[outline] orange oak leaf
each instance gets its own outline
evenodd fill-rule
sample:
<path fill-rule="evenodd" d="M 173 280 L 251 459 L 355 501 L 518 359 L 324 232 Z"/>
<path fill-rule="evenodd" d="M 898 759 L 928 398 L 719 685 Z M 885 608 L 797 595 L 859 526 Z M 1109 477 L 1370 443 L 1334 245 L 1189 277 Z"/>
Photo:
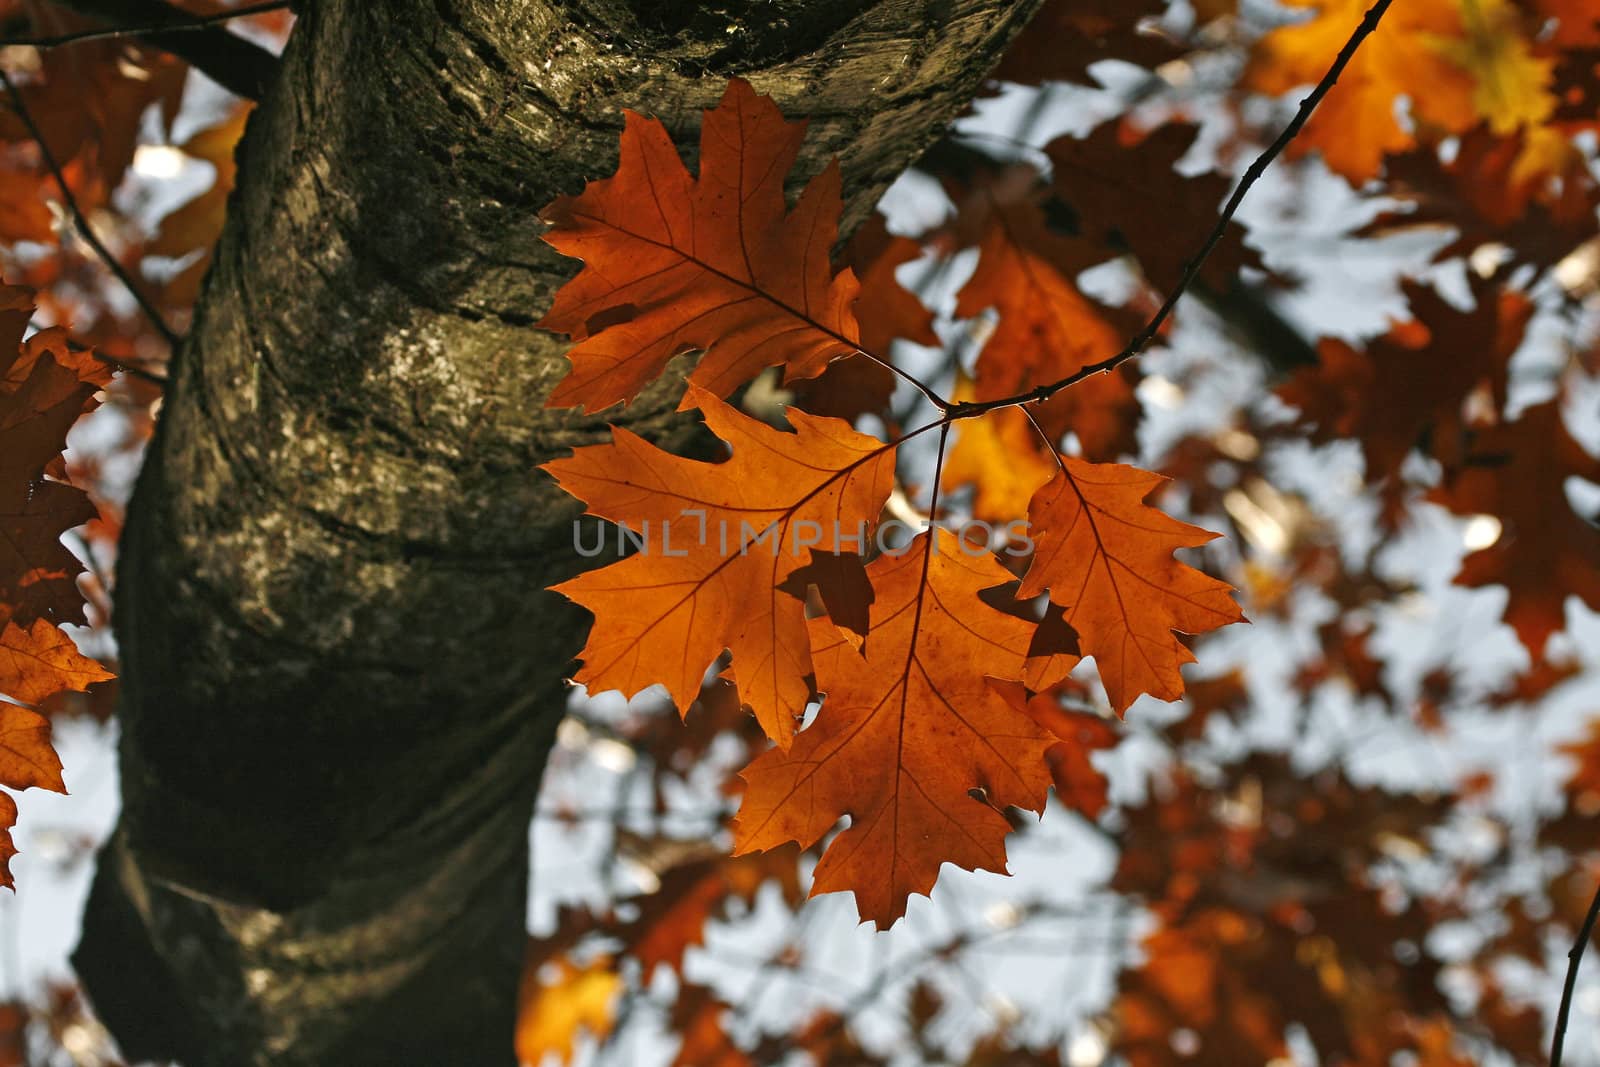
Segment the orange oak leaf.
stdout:
<path fill-rule="evenodd" d="M 24 626 L 14 621 L 4 607 L 0 605 L 0 693 L 23 703 L 36 704 L 64 690 L 85 690 L 91 684 L 111 679 L 113 675 L 96 661 L 81 654 L 70 636 L 45 619 L 36 619 Z"/>
<path fill-rule="evenodd" d="M 1044 757 L 1056 739 L 994 690 L 985 677 L 1020 679 L 1034 626 L 991 607 L 978 597 L 982 591 L 1014 580 L 991 554 L 971 555 L 948 530 L 919 535 L 901 555 L 882 555 L 867 567 L 875 592 L 864 655 L 824 617 L 811 620 L 818 688 L 826 695 L 815 721 L 797 735 L 790 750 L 770 749 L 741 772 L 748 786 L 735 824 L 736 853 L 770 849 L 793 841 L 810 848 L 848 814 L 851 824 L 831 842 L 814 872 L 812 894 L 853 890 L 860 915 L 885 929 L 904 914 L 909 895 L 929 893 L 945 861 L 970 870 L 1005 871 L 1006 806 L 1042 811 L 1051 779 Z"/>
<path fill-rule="evenodd" d="M 941 489 L 953 489 L 968 485 L 974 487 L 972 514 L 980 521 L 1003 523 L 1023 517 L 1034 492 L 1048 481 L 1057 468 L 1046 444 L 1019 408 L 1001 408 L 979 418 L 962 420 L 955 428 L 956 438 L 944 461 L 941 477 Z M 974 399 L 970 383 L 961 382 L 951 399 L 958 403 Z"/>
<path fill-rule="evenodd" d="M 83 566 L 60 543 L 64 531 L 94 518 L 96 511 L 83 491 L 45 477 L 64 472 L 61 456 L 67 432 L 80 415 L 96 406 L 96 392 L 110 380 L 112 369 L 85 352 L 71 350 L 61 329 L 42 330 L 23 341 L 33 307 L 33 293 L 25 288 L 0 285 L 0 696 L 35 705 L 67 690 L 82 690 L 113 675 L 81 652 L 55 621 L 84 621 L 83 602 L 75 581 Z M 64 792 L 60 762 L 50 745 L 48 720 L 37 712 L 0 702 L 0 785 L 16 789 L 39 787 Z M 8 862 L 16 850 L 10 834 L 17 815 L 15 801 L 0 793 L 0 885 L 12 885 Z"/>
<path fill-rule="evenodd" d="M 84 623 L 84 600 L 75 583 L 84 566 L 61 542 L 61 533 L 94 519 L 97 511 L 85 492 L 60 482 L 40 481 L 31 486 L 31 491 L 14 495 L 0 491 L 0 603 L 10 604 L 23 617 L 40 617 L 56 622 Z"/>
<path fill-rule="evenodd" d="M 1390 8 L 1380 26 L 1361 46 L 1337 82 L 1287 151 L 1294 157 L 1318 149 L 1328 167 L 1355 185 L 1379 175 L 1385 154 L 1404 151 L 1416 145 L 1416 134 L 1402 125 L 1396 109 L 1398 98 L 1409 98 L 1414 124 L 1439 129 L 1448 134 L 1464 132 L 1477 122 L 1477 79 L 1448 54 L 1445 45 L 1465 39 L 1459 0 L 1416 0 Z M 1258 43 L 1243 81 L 1254 90 L 1278 95 L 1317 83 L 1368 10 L 1367 0 L 1289 0 L 1289 6 L 1313 9 L 1312 19 L 1271 31 Z"/>
<path fill-rule="evenodd" d="M 803 599 L 778 587 L 819 553 L 860 550 L 892 489 L 894 448 L 851 429 L 847 423 L 790 409 L 791 435 L 751 419 L 691 383 L 685 399 L 701 407 L 707 426 L 732 449 L 725 463 L 703 463 L 674 456 L 617 427 L 610 444 L 591 446 L 545 466 L 566 491 L 588 503 L 591 514 L 638 529 L 644 547 L 636 555 L 553 587 L 597 616 L 575 680 L 597 690 L 618 689 L 630 696 L 655 683 L 663 684 L 682 713 L 695 701 L 705 670 L 727 649 L 741 697 L 774 741 L 787 748 L 811 692 L 807 677 L 812 673 Z"/>
<path fill-rule="evenodd" d="M 21 624 L 40 617 L 60 622 L 84 622 L 83 601 L 75 582 L 83 566 L 60 542 L 61 534 L 94 518 L 96 510 L 84 492 L 61 482 L 45 480 L 46 469 L 59 460 L 68 431 L 79 416 L 97 406 L 96 392 L 111 380 L 111 366 L 67 347 L 65 332 L 55 327 L 21 340 L 33 305 L 31 290 L 0 285 L 0 604 Z"/>
<path fill-rule="evenodd" d="M 59 793 L 66 793 L 61 763 L 51 744 L 49 720 L 37 712 L 11 704 L 0 704 L 0 785 L 13 789 L 36 787 Z"/>
<path fill-rule="evenodd" d="M 1104 716 L 1064 708 L 1056 691 L 1028 693 L 1020 683 L 995 682 L 994 686 L 1013 707 L 1023 711 L 1059 740 L 1045 753 L 1058 802 L 1090 819 L 1097 818 L 1108 805 L 1109 783 L 1103 772 L 1093 765 L 1092 753 L 1113 748 L 1120 740 L 1117 728 Z"/>
<path fill-rule="evenodd" d="M 1050 599 L 1064 609 L 1065 621 L 1078 633 L 1082 655 L 1092 656 L 1114 708 L 1121 713 L 1143 692 L 1171 701 L 1182 695 L 1181 665 L 1195 659 L 1174 633 L 1199 634 L 1245 619 L 1227 585 L 1175 559 L 1175 549 L 1200 546 L 1219 535 L 1173 519 L 1143 501 L 1168 478 L 1123 464 L 1094 464 L 1064 455 L 1062 470 L 1034 496 L 1029 508 L 1030 531 L 1036 551 L 1017 596 L 1025 598 L 1049 591 Z"/>
<path fill-rule="evenodd" d="M 1073 280 L 1078 272 L 1104 258 L 1081 240 L 1051 233 L 1039 204 L 1030 198 L 1005 203 L 993 198 L 989 203 L 975 272 L 957 295 L 956 315 L 973 318 L 991 307 L 999 317 L 980 354 L 975 370 L 975 395 L 978 400 L 997 399 L 1063 378 L 1086 366 L 1114 355 L 1122 346 L 1124 334 L 1112 325 L 1107 310 L 1080 292 Z M 1109 459 L 1133 448 L 1139 410 L 1131 371 L 1096 376 L 1056 395 L 1036 413 L 1052 438 L 1072 429 L 1085 454 L 1095 459 Z"/>
<path fill-rule="evenodd" d="M 546 977 L 535 958 L 523 970 L 515 1035 L 515 1050 L 521 1064 L 540 1064 L 552 1052 L 560 1063 L 571 1063 L 580 1030 L 603 1040 L 615 1025 L 615 1005 L 624 983 L 605 956 L 580 967 L 564 957 L 547 966 L 554 973 Z"/>
<path fill-rule="evenodd" d="M 859 286 L 848 268 L 835 273 L 829 261 L 840 214 L 840 174 L 836 161 L 810 182 L 792 211 L 784 199 L 783 180 L 796 159 L 806 123 L 785 121 L 775 104 L 735 77 L 717 108 L 704 113 L 698 179 L 690 175 L 662 123 L 627 111 L 618 169 L 614 177 L 590 182 L 580 196 L 559 198 L 541 216 L 553 225 L 543 238 L 562 253 L 585 261 L 583 271 L 561 288 L 539 326 L 572 336 L 571 370 L 550 395 L 549 406 L 597 410 L 630 400 L 681 351 L 705 349 L 690 380 L 723 397 L 766 367 L 781 366 L 789 378 L 813 377 L 835 358 L 858 351 L 858 329 L 852 310 Z"/>
<path fill-rule="evenodd" d="M 49 720 L 36 712 L 10 704 L 0 704 L 0 785 L 13 789 L 36 787 L 59 793 L 67 792 L 61 773 L 62 765 L 51 744 Z M 17 852 L 10 834 L 18 814 L 14 799 L 0 791 L 0 886 L 15 888 L 8 862 Z"/>
<path fill-rule="evenodd" d="M 921 256 L 922 249 L 915 240 L 889 233 L 884 216 L 876 213 L 853 234 L 845 250 L 846 261 L 859 280 L 860 293 L 855 305 L 862 349 L 886 357 L 896 337 L 929 347 L 940 344 L 933 327 L 934 314 L 896 279 L 897 268 Z M 808 412 L 851 420 L 863 414 L 880 412 L 887 407 L 896 383 L 895 375 L 882 363 L 860 353 L 834 361 L 816 378 L 794 381 L 791 386 L 798 405 Z"/>
<path fill-rule="evenodd" d="M 1542 657 L 1548 637 L 1564 628 L 1566 596 L 1575 595 L 1591 608 L 1600 611 L 1600 527 L 1573 511 L 1564 484 L 1573 477 L 1600 484 L 1600 463 L 1567 432 L 1556 400 L 1526 409 L 1516 421 L 1489 428 L 1476 435 L 1465 464 L 1427 497 L 1461 515 L 1488 514 L 1502 522 L 1502 533 L 1495 543 L 1467 555 L 1454 582 L 1466 586 L 1504 585 L 1509 593 L 1504 616 L 1536 662 Z"/>
<path fill-rule="evenodd" d="M 0 886 L 14 889 L 14 880 L 9 867 L 10 860 L 18 854 L 11 832 L 15 825 L 19 815 L 15 800 L 6 792 L 0 790 Z"/>

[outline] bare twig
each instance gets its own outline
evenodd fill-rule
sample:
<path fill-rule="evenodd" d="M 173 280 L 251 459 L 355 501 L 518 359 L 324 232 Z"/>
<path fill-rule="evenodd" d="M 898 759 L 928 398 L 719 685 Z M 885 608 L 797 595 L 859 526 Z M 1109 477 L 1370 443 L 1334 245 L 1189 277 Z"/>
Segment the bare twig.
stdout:
<path fill-rule="evenodd" d="M 77 202 L 60 167 L 10 75 L 0 68 L 0 80 L 16 113 L 39 148 L 42 158 L 61 191 L 63 201 L 80 235 L 125 287 L 143 312 L 172 348 L 176 349 L 182 339 L 165 321 L 155 307 L 141 291 L 129 273 L 98 237 Z"/>
<path fill-rule="evenodd" d="M 1366 38 L 1377 28 L 1393 0 L 1377 0 L 1354 31 L 1323 78 L 1301 103 L 1295 115 L 1278 136 L 1252 163 L 1227 201 L 1207 237 L 1195 255 L 1187 261 L 1179 281 L 1152 317 L 1121 351 L 1105 360 L 1089 365 L 1062 379 L 1010 397 L 952 405 L 947 413 L 947 418 L 956 419 L 975 417 L 995 409 L 1042 401 L 1069 387 L 1097 374 L 1107 373 L 1143 352 L 1155 337 L 1209 256 L 1225 234 L 1244 198 L 1268 167 L 1296 137 L 1322 100 L 1333 87 Z"/>
<path fill-rule="evenodd" d="M 147 369 L 147 361 L 122 359 L 101 353 L 69 336 L 65 340 L 66 348 L 75 353 L 89 353 L 92 359 L 105 363 L 131 376 L 163 387 L 168 383 L 165 376 Z M 43 328 L 30 321 L 29 325 L 31 329 L 38 330 Z"/>
<path fill-rule="evenodd" d="M 123 360 L 98 352 L 91 352 L 92 358 L 109 365 L 130 376 L 160 387 L 165 387 L 169 379 L 164 375 L 158 374 L 148 370 L 138 363 Z"/>
<path fill-rule="evenodd" d="M 1550 1067 L 1560 1067 L 1566 1031 L 1580 963 L 1600 915 L 1600 887 L 1598 887 L 1576 940 L 1568 954 L 1569 962 L 1555 1028 L 1550 1063 Z"/>
<path fill-rule="evenodd" d="M 262 100 L 280 68 L 277 56 L 269 49 L 227 29 L 223 22 L 284 7 L 282 2 L 267 3 L 200 18 L 164 0 L 58 0 L 71 10 L 106 25 L 101 29 L 79 31 L 48 38 L 34 38 L 27 42 L 41 48 L 112 38 L 132 38 L 142 45 L 172 54 L 243 99 Z"/>

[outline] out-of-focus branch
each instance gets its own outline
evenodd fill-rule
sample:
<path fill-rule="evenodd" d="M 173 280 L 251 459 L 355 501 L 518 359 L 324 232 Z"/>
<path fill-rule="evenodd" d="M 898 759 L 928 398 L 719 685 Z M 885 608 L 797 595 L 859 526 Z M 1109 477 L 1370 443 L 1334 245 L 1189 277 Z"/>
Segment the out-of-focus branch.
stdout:
<path fill-rule="evenodd" d="M 131 37 L 179 57 L 233 93 L 248 99 L 259 100 L 277 71 L 279 61 L 270 51 L 221 27 L 226 21 L 291 7 L 291 0 L 270 0 L 198 18 L 162 0 L 63 0 L 64 5 L 84 16 L 113 23 L 105 27 L 52 36 L 21 38 L 3 41 L 0 45 L 29 45 L 40 48 L 55 47 L 86 41 Z"/>

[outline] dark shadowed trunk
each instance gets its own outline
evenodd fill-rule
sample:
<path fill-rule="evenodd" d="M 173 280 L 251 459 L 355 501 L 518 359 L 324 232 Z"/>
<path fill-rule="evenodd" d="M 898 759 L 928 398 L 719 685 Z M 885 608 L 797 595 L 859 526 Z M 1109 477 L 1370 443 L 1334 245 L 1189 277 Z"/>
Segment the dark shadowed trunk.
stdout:
<path fill-rule="evenodd" d="M 241 149 L 240 188 L 129 514 L 116 619 L 124 656 L 121 757 L 124 815 L 101 860 L 76 962 L 98 1009 L 130 1057 L 167 1057 L 193 1064 L 507 1064 L 523 939 L 529 815 L 584 618 L 541 588 L 579 568 L 569 529 L 576 510 L 535 467 L 573 445 L 605 439 L 605 419 L 545 411 L 542 400 L 564 369 L 563 343 L 530 327 L 573 267 L 539 242 L 538 208 L 613 168 L 622 106 L 653 112 L 684 136 L 736 73 L 813 123 L 795 183 L 842 156 L 849 227 L 957 111 L 1036 4 L 1001 0 L 792 0 L 721 5 L 610 0 L 323 0 L 308 5 Z M 613 419 L 670 447 L 684 435 L 668 382 Z"/>

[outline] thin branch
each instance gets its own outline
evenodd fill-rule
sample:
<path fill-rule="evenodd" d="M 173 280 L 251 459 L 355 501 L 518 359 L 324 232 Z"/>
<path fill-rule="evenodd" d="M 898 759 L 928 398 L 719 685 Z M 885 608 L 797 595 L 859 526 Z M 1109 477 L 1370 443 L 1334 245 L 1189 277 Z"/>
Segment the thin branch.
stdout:
<path fill-rule="evenodd" d="M 139 364 L 123 360 L 98 352 L 91 351 L 91 356 L 98 361 L 105 363 L 130 376 L 147 382 L 160 387 L 165 387 L 168 383 L 168 377 L 145 369 Z"/>
<path fill-rule="evenodd" d="M 1089 365 L 1062 379 L 1007 398 L 953 405 L 946 414 L 953 419 L 970 418 L 995 409 L 1042 401 L 1075 384 L 1095 375 L 1109 372 L 1143 352 L 1155 337 L 1211 253 L 1221 240 L 1248 192 L 1269 166 L 1295 138 L 1322 100 L 1333 87 L 1366 38 L 1377 29 L 1392 0 L 1378 0 L 1356 28 L 1321 81 L 1301 103 L 1297 113 L 1278 136 L 1251 164 L 1221 211 L 1216 222 L 1196 254 L 1186 262 L 1178 283 L 1146 325 L 1116 354 L 1103 361 Z"/>
<path fill-rule="evenodd" d="M 1580 962 L 1593 933 L 1597 921 L 1600 917 L 1600 887 L 1598 887 L 1575 943 L 1568 954 L 1569 962 L 1555 1028 L 1550 1063 L 1550 1067 L 1560 1067 L 1566 1031 Z"/>
<path fill-rule="evenodd" d="M 177 348 L 182 339 L 165 321 L 159 312 L 137 286 L 129 273 L 97 236 L 78 204 L 63 174 L 61 166 L 55 158 L 10 75 L 0 68 L 0 80 L 16 113 L 39 148 L 42 158 L 61 191 L 63 201 L 73 219 L 79 234 L 127 289 L 145 315 L 173 349 Z"/>
<path fill-rule="evenodd" d="M 146 369 L 146 364 L 151 361 L 121 359 L 95 351 L 92 346 L 83 343 L 68 336 L 65 340 L 66 348 L 75 353 L 87 353 L 94 359 L 139 379 L 164 387 L 168 380 L 165 376 Z M 31 321 L 28 326 L 36 331 L 44 328 Z"/>
<path fill-rule="evenodd" d="M 269 0 L 265 2 L 238 8 L 212 15 L 179 19 L 164 18 L 139 25 L 130 25 L 78 31 L 59 35 L 19 38 L 0 40 L 0 47 L 15 46 L 29 46 L 39 48 L 49 48 L 89 41 L 197 31 L 236 19 L 291 7 L 292 0 Z"/>

